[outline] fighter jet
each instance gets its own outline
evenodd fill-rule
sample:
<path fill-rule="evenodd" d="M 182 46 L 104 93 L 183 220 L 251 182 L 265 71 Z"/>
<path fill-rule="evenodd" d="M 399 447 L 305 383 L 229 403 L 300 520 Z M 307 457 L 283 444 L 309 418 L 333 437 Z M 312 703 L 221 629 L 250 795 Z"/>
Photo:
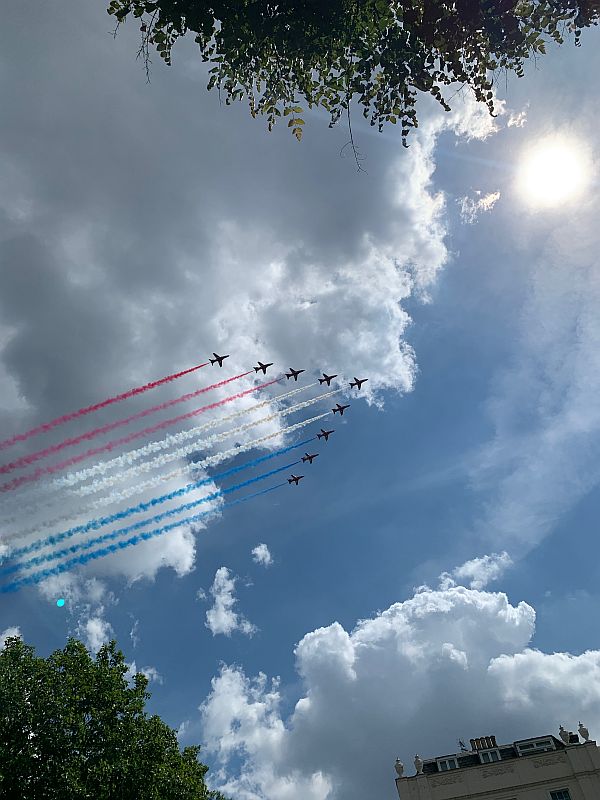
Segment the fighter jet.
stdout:
<path fill-rule="evenodd" d="M 325 373 L 321 373 L 323 374 L 323 378 L 319 378 L 319 383 L 321 384 L 326 383 L 329 387 L 331 384 L 331 380 L 337 376 L 336 374 L 332 375 L 328 375 Z"/>
<path fill-rule="evenodd" d="M 302 462 L 306 462 L 307 460 L 311 465 L 313 461 L 316 456 L 320 455 L 318 453 L 314 454 L 311 454 L 305 453 L 305 456 L 302 457 Z"/>
<path fill-rule="evenodd" d="M 297 381 L 299 374 L 300 374 L 305 371 L 304 369 L 298 370 L 294 370 L 294 369 L 290 367 L 290 371 L 289 373 L 285 373 L 287 379 L 289 379 L 293 377 L 295 381 Z"/>
<path fill-rule="evenodd" d="M 321 429 L 321 433 L 317 434 L 317 438 L 319 439 L 324 438 L 326 442 L 327 440 L 328 442 L 328 438 L 334 431 L 333 429 L 328 431 L 323 429 Z"/>
<path fill-rule="evenodd" d="M 364 382 L 365 382 L 369 379 L 358 379 L 354 376 L 354 382 L 350 382 L 350 387 L 355 387 L 359 390 Z"/>
<path fill-rule="evenodd" d="M 266 372 L 267 368 L 273 365 L 273 362 L 264 364 L 262 362 L 258 361 L 258 366 L 254 366 L 254 371 L 257 373 L 262 370 L 263 374 L 267 375 L 266 374 Z"/>
<path fill-rule="evenodd" d="M 294 485 L 298 485 L 300 480 L 304 477 L 303 475 L 297 476 L 296 477 L 293 473 L 289 479 L 288 477 L 288 484 L 296 483 Z"/>
<path fill-rule="evenodd" d="M 213 365 L 218 362 L 220 368 L 223 366 L 223 362 L 227 357 L 228 359 L 229 355 L 220 356 L 217 354 L 213 352 L 213 354 L 215 358 L 213 359 L 209 359 L 209 360 L 212 366 Z"/>
<path fill-rule="evenodd" d="M 350 404 L 342 405 L 338 403 L 337 403 L 335 408 L 332 409 L 332 410 L 334 414 L 339 412 L 341 417 L 343 414 L 344 410 L 350 407 Z"/>

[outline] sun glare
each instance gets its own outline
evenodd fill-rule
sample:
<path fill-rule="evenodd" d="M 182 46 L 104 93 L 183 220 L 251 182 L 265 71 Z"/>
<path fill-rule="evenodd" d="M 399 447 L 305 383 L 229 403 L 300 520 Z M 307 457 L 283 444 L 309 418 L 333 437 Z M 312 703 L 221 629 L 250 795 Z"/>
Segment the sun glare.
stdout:
<path fill-rule="evenodd" d="M 521 194 L 531 206 L 546 207 L 558 206 L 576 198 L 585 187 L 589 173 L 587 161 L 579 144 L 565 139 L 549 139 L 539 141 L 524 154 L 518 173 L 518 187 Z"/>

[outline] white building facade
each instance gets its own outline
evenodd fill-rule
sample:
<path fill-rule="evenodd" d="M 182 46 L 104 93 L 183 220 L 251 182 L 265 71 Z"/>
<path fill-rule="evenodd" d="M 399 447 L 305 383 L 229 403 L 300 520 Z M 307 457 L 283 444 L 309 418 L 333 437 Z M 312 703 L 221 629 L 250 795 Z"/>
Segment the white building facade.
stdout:
<path fill-rule="evenodd" d="M 471 749 L 463 745 L 461 752 L 423 760 L 419 756 L 415 757 L 416 775 L 405 778 L 403 764 L 396 760 L 396 784 L 400 800 L 600 800 L 600 750 L 595 741 L 590 741 L 587 731 L 580 723 L 579 731 L 584 741 L 580 741 L 579 736 L 561 729 L 560 738 L 549 735 L 498 745 L 494 736 L 470 740 Z"/>

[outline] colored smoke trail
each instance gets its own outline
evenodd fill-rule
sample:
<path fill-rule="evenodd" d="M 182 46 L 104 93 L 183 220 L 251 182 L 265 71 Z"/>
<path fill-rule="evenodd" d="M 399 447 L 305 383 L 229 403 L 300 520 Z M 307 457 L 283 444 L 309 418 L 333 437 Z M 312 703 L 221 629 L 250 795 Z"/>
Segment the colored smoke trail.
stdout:
<path fill-rule="evenodd" d="M 233 456 L 251 449 L 261 443 L 286 432 L 291 432 L 328 416 L 328 413 L 324 413 L 279 430 L 254 440 L 246 445 L 238 445 L 226 451 L 205 458 L 200 461 L 190 463 L 168 473 L 156 476 L 153 478 L 130 487 L 116 494 L 112 494 L 97 501 L 95 507 L 106 504 L 110 498 L 110 503 L 118 502 L 132 495 L 153 487 L 179 476 L 187 474 L 189 471 L 215 465 Z"/>
<path fill-rule="evenodd" d="M 15 435 L 5 440 L 0 442 L 0 451 L 18 442 L 23 442 L 35 435 L 52 430 L 54 427 L 96 411 L 113 404 L 140 394 L 164 384 L 170 382 L 207 366 L 208 361 L 183 371 L 169 375 L 160 379 L 104 400 L 100 402 L 80 409 L 57 418 L 49 422 L 37 426 L 24 433 Z"/>
<path fill-rule="evenodd" d="M 283 435 L 302 428 L 327 416 L 329 412 L 306 419 L 282 429 L 214 455 L 197 462 L 193 462 L 168 474 L 156 476 L 152 479 L 128 488 L 120 492 L 99 499 L 74 513 L 69 513 L 56 518 L 39 523 L 25 530 L 2 535 L 2 540 L 6 542 L 29 535 L 65 522 L 76 516 L 81 516 L 104 506 L 115 504 L 149 488 L 154 488 L 166 481 L 184 474 L 191 470 L 197 470 L 210 466 L 214 466 L 231 457 L 248 451 L 276 436 Z"/>
<path fill-rule="evenodd" d="M 297 460 L 232 487 L 214 492 L 204 497 L 166 511 L 154 516 L 87 541 L 76 544 L 61 550 L 52 552 L 42 556 L 34 557 L 23 562 L 0 569 L 0 574 L 6 574 L 14 572 L 20 569 L 25 570 L 41 564 L 56 560 L 68 555 L 88 549 L 97 544 L 113 539 L 155 523 L 167 518 L 178 515 L 244 487 L 291 468 L 301 462 Z M 237 470 L 231 470 L 223 474 L 227 475 Z M 206 483 L 212 479 L 201 482 Z M 199 488 L 195 485 L 192 489 Z"/>
<path fill-rule="evenodd" d="M 61 499 L 48 499 L 48 493 L 55 496 L 55 490 L 74 485 L 98 474 L 103 474 L 113 468 L 132 465 L 136 460 L 192 438 L 200 433 L 230 422 L 234 419 L 264 407 L 278 402 L 315 387 L 319 384 L 315 382 L 279 395 L 199 426 L 169 435 L 162 440 L 151 442 L 140 448 L 130 451 L 107 461 L 102 461 L 90 467 L 51 480 L 36 487 L 28 487 L 27 500 L 35 500 L 24 506 L 21 497 L 13 498 L 7 510 L 18 509 L 18 513 L 11 517 L 5 517 L 0 520 L 0 525 L 8 525 L 21 519 L 24 515 L 34 513 L 44 508 L 53 508 Z M 36 496 L 41 498 L 46 495 L 45 501 L 35 501 Z"/>
<path fill-rule="evenodd" d="M 53 535 L 16 549 L 9 554 L 11 559 L 18 558 L 29 553 L 38 551 L 44 547 L 57 544 L 79 533 L 86 533 L 92 530 L 97 530 L 109 524 L 127 519 L 134 514 L 141 513 L 178 497 L 184 496 L 208 484 L 253 467 L 305 445 L 315 438 L 311 437 L 305 441 L 279 449 L 273 453 L 253 459 L 243 464 L 225 471 L 217 475 L 207 477 L 166 494 L 100 519 L 92 520 L 85 524 L 73 527 L 61 533 Z M 0 568 L 0 575 L 21 568 L 26 568 L 30 565 L 27 561 L 26 564 Z M 276 472 L 293 466 L 300 462 L 296 461 L 291 464 L 280 468 Z M 126 531 L 134 529 L 127 527 Z M 141 525 L 146 523 L 136 523 Z"/>
<path fill-rule="evenodd" d="M 249 375 L 252 371 L 247 371 L 229 378 L 169 400 L 152 407 L 142 410 L 132 415 L 98 427 L 74 437 L 67 438 L 60 442 L 28 455 L 23 456 L 7 464 L 0 466 L 0 474 L 5 474 L 23 466 L 27 466 L 37 461 L 54 454 L 68 447 L 73 446 L 92 439 L 143 418 L 151 414 L 167 409 L 172 406 L 194 398 L 209 391 L 223 386 Z"/>
<path fill-rule="evenodd" d="M 227 423 L 239 417 L 264 407 L 278 402 L 319 385 L 315 382 L 304 386 L 297 388 L 243 409 L 237 411 L 199 426 L 169 435 L 163 439 L 155 442 L 151 442 L 144 446 L 107 461 L 102 462 L 90 467 L 54 480 L 52 485 L 58 487 L 66 487 L 71 486 L 112 469 L 127 465 L 131 466 L 134 462 L 151 454 L 181 443 L 196 436 L 201 433 Z"/>
<path fill-rule="evenodd" d="M 84 565 L 90 561 L 109 555 L 114 552 L 166 533 L 175 528 L 193 524 L 209 514 L 214 513 L 213 510 L 202 512 L 133 537 L 129 539 L 107 547 L 86 555 L 81 555 L 49 569 L 43 570 L 0 587 L 0 593 L 14 592 L 23 586 L 38 583 L 49 577 L 63 573 L 78 564 Z M 223 505 L 222 508 L 229 507 L 267 493 L 286 485 L 283 481 L 282 483 L 233 502 Z M 282 468 L 238 485 L 236 489 L 265 478 L 282 470 Z M 235 489 L 231 487 L 219 493 L 219 497 Z"/>
<path fill-rule="evenodd" d="M 85 459 L 104 452 L 108 452 L 122 445 L 127 444 L 142 436 L 149 435 L 172 425 L 180 421 L 187 419 L 204 412 L 216 408 L 276 383 L 282 379 L 279 377 L 195 410 L 161 422 L 143 430 L 137 431 L 101 446 L 93 448 L 57 464 L 39 468 L 29 474 L 16 478 L 0 486 L 0 493 L 10 491 L 26 483 L 39 479 L 42 475 L 51 474 L 73 465 Z"/>
<path fill-rule="evenodd" d="M 12 497 L 11 509 L 17 509 L 17 513 L 0 520 L 0 525 L 10 525 L 29 514 L 53 507 L 63 500 L 56 496 L 56 489 L 72 486 L 98 474 L 103 474 L 110 469 L 125 466 L 130 466 L 141 458 L 180 443 L 196 436 L 201 433 L 219 426 L 251 412 L 289 398 L 317 386 L 318 381 L 281 394 L 196 427 L 169 435 L 162 440 L 151 442 L 138 449 L 130 451 L 107 461 L 102 461 L 92 466 L 53 480 L 36 487 L 28 487 L 27 499 L 35 502 L 24 505 L 21 497 Z M 47 499 L 35 501 L 35 497 L 42 498 L 45 494 Z M 64 514 L 58 521 L 65 520 Z"/>
<path fill-rule="evenodd" d="M 144 462 L 124 471 L 115 474 L 107 478 L 95 481 L 77 490 L 78 496 L 85 496 L 96 493 L 112 486 L 119 482 L 124 481 L 155 469 L 160 468 L 173 461 L 181 460 L 194 451 L 205 449 L 217 442 L 260 425 L 265 424 L 278 418 L 292 414 L 309 407 L 339 391 L 335 390 L 315 397 L 308 400 L 273 413 L 261 419 L 250 422 L 236 428 L 216 434 L 204 440 L 197 440 L 172 452 Z"/>

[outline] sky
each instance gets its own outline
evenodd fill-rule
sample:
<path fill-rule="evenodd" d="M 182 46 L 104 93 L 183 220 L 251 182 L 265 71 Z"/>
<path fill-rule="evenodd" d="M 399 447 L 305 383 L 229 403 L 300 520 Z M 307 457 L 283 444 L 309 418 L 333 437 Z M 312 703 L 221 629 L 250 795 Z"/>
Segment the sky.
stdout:
<path fill-rule="evenodd" d="M 454 752 L 458 740 L 492 734 L 505 741 L 576 728 L 579 720 L 600 736 L 599 548 L 596 523 L 600 502 L 600 318 L 597 84 L 588 77 L 600 72 L 600 30 L 585 31 L 580 49 L 566 43 L 497 88 L 500 113 L 494 120 L 465 93 L 456 96 L 450 115 L 425 96 L 419 99 L 420 127 L 405 150 L 395 129 L 379 134 L 355 114 L 354 135 L 363 158 L 361 173 L 347 153 L 348 131 L 311 112 L 301 144 L 280 124 L 271 133 L 240 104 L 220 105 L 192 41 L 178 44 L 170 69 L 154 59 L 147 84 L 132 23 L 113 36 L 104 5 L 66 2 L 58 9 L 26 0 L 6 10 L 0 32 L 0 184 L 0 436 L 2 440 L 89 404 L 204 362 L 213 351 L 232 354 L 221 369 L 212 365 L 3 451 L 15 459 L 244 372 L 259 360 L 275 362 L 272 369 L 305 368 L 297 384 L 285 380 L 256 391 L 254 373 L 211 391 L 202 423 L 217 425 L 224 414 L 241 412 L 236 425 L 276 412 L 275 395 L 306 386 L 289 404 L 315 398 L 327 387 L 308 387 L 323 370 L 339 374 L 343 390 L 287 417 L 273 417 L 206 448 L 211 456 L 239 443 L 245 454 L 189 472 L 194 451 L 169 462 L 176 474 L 139 492 L 140 472 L 128 472 L 127 452 L 147 444 L 147 436 L 99 458 L 122 458 L 118 479 L 102 491 L 122 493 L 107 514 L 202 479 L 208 518 L 0 596 L 0 640 L 18 634 L 45 657 L 76 635 L 93 652 L 114 637 L 133 673 L 143 671 L 150 679 L 148 709 L 177 731 L 181 746 L 200 743 L 211 784 L 237 800 L 393 800 L 396 756 L 412 771 L 412 759 Z M 49 486 L 62 473 L 2 494 L 0 548 L 7 559 L 16 534 L 27 544 L 47 534 L 89 521 L 74 491 Z M 300 448 L 219 480 L 220 472 L 314 436 L 318 423 L 285 434 L 284 427 L 330 410 L 332 401 L 351 403 L 329 438 L 306 446 L 319 455 L 301 482 L 227 508 L 218 491 L 295 461 Z M 523 175 L 550 136 L 559 139 L 564 153 L 584 172 L 581 190 L 554 206 L 540 176 L 522 193 Z M 30 471 L 198 407 L 191 399 L 34 463 Z M 194 417 L 149 437 L 152 442 L 200 424 Z M 249 494 L 287 479 L 284 471 L 244 489 Z M 346 384 L 353 376 L 369 378 L 359 395 Z"/>

